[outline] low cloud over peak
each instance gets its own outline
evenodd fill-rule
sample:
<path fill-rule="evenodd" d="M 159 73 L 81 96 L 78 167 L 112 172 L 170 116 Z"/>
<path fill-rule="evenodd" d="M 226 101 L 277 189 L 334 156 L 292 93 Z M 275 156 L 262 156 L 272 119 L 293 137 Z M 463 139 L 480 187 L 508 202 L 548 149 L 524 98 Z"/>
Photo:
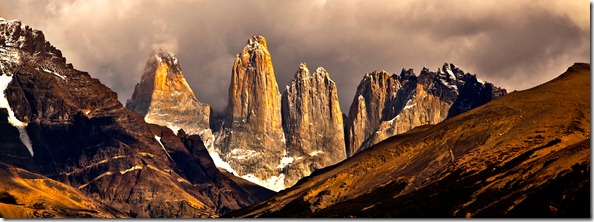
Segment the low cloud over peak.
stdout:
<path fill-rule="evenodd" d="M 337 84 L 343 113 L 348 110 L 358 83 L 366 71 L 381 70 L 398 73 L 402 68 L 414 68 L 417 74 L 424 65 L 435 71 L 443 62 L 451 62 L 468 72 L 477 73 L 480 78 L 506 88 L 510 91 L 529 88 L 554 78 L 575 62 L 590 62 L 590 40 L 589 1 L 454 1 L 382 1 L 330 0 L 308 1 L 222 1 L 208 0 L 186 1 L 137 0 L 127 1 L 69 1 L 57 0 L 44 2 L 9 0 L 0 5 L 0 15 L 7 19 L 19 19 L 35 28 L 43 30 L 46 38 L 62 51 L 66 58 L 78 69 L 87 71 L 117 92 L 121 101 L 128 99 L 140 78 L 147 58 L 152 51 L 159 49 L 171 51 L 177 55 L 187 80 L 200 100 L 209 104 L 217 111 L 223 111 L 227 104 L 227 95 L 234 56 L 242 50 L 248 38 L 255 34 L 266 36 L 280 90 L 286 85 L 298 69 L 301 62 L 307 62 L 309 67 L 324 66 Z"/>

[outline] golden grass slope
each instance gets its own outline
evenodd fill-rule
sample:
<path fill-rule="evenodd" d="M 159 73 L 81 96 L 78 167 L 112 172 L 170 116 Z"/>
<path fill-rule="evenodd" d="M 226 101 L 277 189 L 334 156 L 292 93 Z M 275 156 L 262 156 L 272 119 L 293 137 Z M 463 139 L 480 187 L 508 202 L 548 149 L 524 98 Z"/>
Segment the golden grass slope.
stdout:
<path fill-rule="evenodd" d="M 41 218 L 86 217 L 99 217 L 103 218 L 126 217 L 126 215 L 113 208 L 100 203 L 86 196 L 76 189 L 40 175 L 18 168 L 12 167 L 4 164 L 0 164 L 0 203 L 0 216 L 4 218 Z"/>
<path fill-rule="evenodd" d="M 575 64 L 564 74 L 552 81 L 528 90 L 513 93 L 436 125 L 419 127 L 407 133 L 392 137 L 336 165 L 316 172 L 295 185 L 264 202 L 227 215 L 233 217 L 585 217 L 589 216 L 590 118 L 590 64 Z"/>

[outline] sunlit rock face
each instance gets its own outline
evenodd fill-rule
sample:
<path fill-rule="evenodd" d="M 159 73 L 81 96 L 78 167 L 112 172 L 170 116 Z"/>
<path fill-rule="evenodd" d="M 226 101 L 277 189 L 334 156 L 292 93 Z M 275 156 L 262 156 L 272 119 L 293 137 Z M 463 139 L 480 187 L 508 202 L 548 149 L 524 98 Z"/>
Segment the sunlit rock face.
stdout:
<path fill-rule="evenodd" d="M 252 36 L 240 54 L 236 56 L 232 71 L 232 76 L 229 91 L 229 100 L 225 118 L 222 129 L 218 132 L 215 144 L 215 152 L 219 154 L 222 160 L 228 163 L 237 175 L 274 190 L 284 189 L 284 175 L 279 167 L 285 154 L 285 139 L 282 126 L 281 109 L 281 98 L 275 76 L 271 58 L 267 48 L 266 38 L 259 36 Z"/>
<path fill-rule="evenodd" d="M 534 217 L 591 217 L 590 140 L 590 99 L 591 79 L 590 64 L 577 63 L 557 78 L 534 88 L 512 93 L 431 126 L 420 127 L 403 134 L 389 138 L 328 169 L 301 180 L 298 185 L 290 188 L 265 201 L 227 215 L 227 217 L 270 218 L 402 218 L 429 217 L 433 218 Z"/>
<path fill-rule="evenodd" d="M 349 142 L 347 151 L 349 156 L 353 154 L 369 136 L 373 134 L 381 122 L 389 120 L 390 112 L 390 102 L 396 98 L 398 90 L 401 88 L 401 83 L 384 71 L 376 71 L 371 73 L 366 73 L 359 85 L 356 94 L 349 111 Z"/>
<path fill-rule="evenodd" d="M 76 198 L 69 196 L 62 198 L 86 199 L 104 203 L 130 217 L 216 217 L 224 211 L 223 207 L 229 208 L 241 205 L 212 203 L 204 194 L 216 189 L 197 190 L 195 184 L 183 182 L 189 180 L 170 159 L 154 136 L 141 116 L 123 107 L 117 98 L 117 94 L 87 73 L 77 70 L 62 57 L 61 52 L 44 39 L 43 33 L 19 22 L 0 19 L 0 110 L 0 162 L 34 172 L 71 187 L 67 189 L 59 188 L 65 193 L 44 193 L 54 199 L 59 199 L 61 195 L 69 195 L 69 191 L 76 190 Z M 42 206 L 59 206 L 52 203 L 36 202 Z M 67 209 L 84 209 L 74 203 Z M 49 181 L 45 185 L 57 188 L 57 183 Z M 35 191 L 49 191 L 42 186 Z"/>
<path fill-rule="evenodd" d="M 136 86 L 132 98 L 127 101 L 126 107 L 143 116 L 146 122 L 164 126 L 166 126 L 176 133 L 182 128 L 188 134 L 199 134 L 207 146 L 212 145 L 213 140 L 211 131 L 209 127 L 209 120 L 211 109 L 209 105 L 202 103 L 198 101 L 193 91 L 188 84 L 177 59 L 172 53 L 160 51 L 152 54 L 147 61 L 145 69 L 140 82 Z"/>
<path fill-rule="evenodd" d="M 454 65 L 446 63 L 434 73 L 427 68 L 423 68 L 419 76 L 415 75 L 412 69 L 407 70 L 403 69 L 399 75 L 395 74 L 390 76 L 386 71 L 366 73 L 358 88 L 349 112 L 348 129 L 349 139 L 347 150 L 349 156 L 357 152 L 380 142 L 392 136 L 406 132 L 418 126 L 429 124 L 436 124 L 444 120 L 484 104 L 506 94 L 506 90 L 495 86 L 490 83 L 481 81 L 474 74 L 466 73 Z"/>
<path fill-rule="evenodd" d="M 309 71 L 305 63 L 302 63 L 291 82 L 287 85 L 283 94 L 282 101 L 283 125 L 287 141 L 287 156 L 283 171 L 286 175 L 285 182 L 286 187 L 294 185 L 298 180 L 314 171 L 334 164 L 346 158 L 344 138 L 343 118 L 338 99 L 337 85 L 330 79 L 330 75 L 324 68 L 320 67 L 313 73 Z"/>

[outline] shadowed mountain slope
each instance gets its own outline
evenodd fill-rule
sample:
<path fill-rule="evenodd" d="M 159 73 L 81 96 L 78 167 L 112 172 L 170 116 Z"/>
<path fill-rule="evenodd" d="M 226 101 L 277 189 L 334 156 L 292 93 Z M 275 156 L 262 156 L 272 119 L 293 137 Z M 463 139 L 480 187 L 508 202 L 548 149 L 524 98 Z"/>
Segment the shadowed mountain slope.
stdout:
<path fill-rule="evenodd" d="M 590 217 L 590 173 L 590 64 L 575 64 L 559 77 L 549 82 L 528 90 L 513 93 L 435 125 L 418 127 L 407 133 L 395 136 L 369 148 L 334 166 L 320 170 L 301 180 L 294 186 L 263 202 L 227 215 L 231 217 Z"/>

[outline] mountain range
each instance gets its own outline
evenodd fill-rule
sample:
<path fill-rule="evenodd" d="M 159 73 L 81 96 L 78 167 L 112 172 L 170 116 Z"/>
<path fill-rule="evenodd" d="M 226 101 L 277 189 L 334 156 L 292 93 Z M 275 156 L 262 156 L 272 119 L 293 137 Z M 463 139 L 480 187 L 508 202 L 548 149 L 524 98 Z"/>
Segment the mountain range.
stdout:
<path fill-rule="evenodd" d="M 513 93 L 437 124 L 418 127 L 406 133 L 392 137 L 362 151 L 340 163 L 315 172 L 288 189 L 263 202 L 227 215 L 235 217 L 447 217 L 590 217 L 590 79 L 590 64 L 575 64 L 559 77 L 549 82 L 531 89 Z"/>
<path fill-rule="evenodd" d="M 418 77 L 412 69 L 404 70 L 398 75 L 380 71 L 365 74 L 358 88 L 349 113 L 346 117 L 340 109 L 337 86 L 323 67 L 319 67 L 311 74 L 305 62 L 300 64 L 293 78 L 281 94 L 276 80 L 271 56 L 268 52 L 266 38 L 254 35 L 235 59 L 229 91 L 229 105 L 219 129 L 212 135 L 212 129 L 208 128 L 210 109 L 198 101 L 186 82 L 176 58 L 170 53 L 159 52 L 149 56 L 145 72 L 132 97 L 126 106 L 144 117 L 147 122 L 168 126 L 175 132 L 180 129 L 201 135 L 217 165 L 235 175 L 276 191 L 292 186 L 300 179 L 319 169 L 335 164 L 364 149 L 387 138 L 425 124 L 435 124 L 461 113 L 484 104 L 506 94 L 506 90 L 480 80 L 474 74 L 466 73 L 452 64 L 445 63 L 436 73 L 424 68 Z"/>
<path fill-rule="evenodd" d="M 488 83 L 450 63 L 446 63 L 434 72 L 424 67 L 418 76 L 411 68 L 391 75 L 384 71 L 364 73 L 347 115 L 340 110 L 337 86 L 322 66 L 311 73 L 305 62 L 298 65 L 293 78 L 281 93 L 276 79 L 271 56 L 264 36 L 253 36 L 236 56 L 232 67 L 227 109 L 224 114 L 215 115 L 208 104 L 200 102 L 185 79 L 181 64 L 173 53 L 159 50 L 149 55 L 139 83 L 125 106 L 118 101 L 117 94 L 87 73 L 75 69 L 45 37 L 43 33 L 15 20 L 8 21 L 1 19 L 0 24 L 0 119 L 0 216 L 5 217 L 398 217 L 589 217 L 589 200 L 590 64 L 575 64 L 557 79 L 529 90 L 507 94 L 506 90 Z"/>

